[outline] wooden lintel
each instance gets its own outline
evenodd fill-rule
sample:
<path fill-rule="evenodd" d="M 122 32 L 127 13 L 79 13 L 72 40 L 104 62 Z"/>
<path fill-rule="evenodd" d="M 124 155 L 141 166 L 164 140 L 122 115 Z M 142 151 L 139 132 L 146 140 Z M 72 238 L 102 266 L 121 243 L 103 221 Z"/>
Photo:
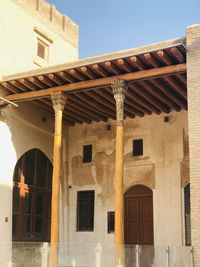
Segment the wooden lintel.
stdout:
<path fill-rule="evenodd" d="M 86 81 L 78 82 L 71 84 L 63 85 L 45 89 L 29 92 L 19 93 L 7 96 L 6 97 L 7 100 L 14 101 L 25 101 L 43 97 L 48 96 L 53 93 L 60 91 L 66 92 L 79 91 L 83 91 L 84 89 L 93 88 L 100 88 L 104 86 L 110 85 L 112 81 L 117 80 L 133 81 L 142 80 L 146 80 L 152 78 L 156 78 L 164 76 L 167 76 L 178 73 L 183 73 L 185 72 L 187 68 L 185 63 L 181 64 L 162 67 L 146 70 L 129 73 L 118 75 L 117 75 L 110 77 L 102 78 L 91 80 Z"/>

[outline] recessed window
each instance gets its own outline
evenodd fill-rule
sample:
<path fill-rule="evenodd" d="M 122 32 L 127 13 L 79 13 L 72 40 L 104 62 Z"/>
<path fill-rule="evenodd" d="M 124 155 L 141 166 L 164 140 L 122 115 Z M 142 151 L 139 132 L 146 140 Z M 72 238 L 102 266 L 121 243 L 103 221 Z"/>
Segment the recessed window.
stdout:
<path fill-rule="evenodd" d="M 111 211 L 107 213 L 107 232 L 109 233 L 113 233 L 114 232 L 114 228 L 115 220 L 114 221 L 115 213 L 112 211 Z"/>
<path fill-rule="evenodd" d="M 83 163 L 87 163 L 92 162 L 92 146 L 91 144 L 89 145 L 84 145 L 83 148 Z"/>
<path fill-rule="evenodd" d="M 77 231 L 93 231 L 94 229 L 94 202 L 95 192 L 92 190 L 88 191 L 79 191 L 77 195 Z"/>
<path fill-rule="evenodd" d="M 143 154 L 143 139 L 134 139 L 133 142 L 133 156 L 142 156 Z"/>
<path fill-rule="evenodd" d="M 37 45 L 37 56 L 47 61 L 48 59 L 48 46 L 40 40 L 38 38 Z"/>
<path fill-rule="evenodd" d="M 189 183 L 186 187 L 185 185 L 184 192 L 184 200 L 185 216 L 185 242 L 187 246 L 190 246 L 191 244 L 191 227 L 190 210 L 191 210 L 190 207 L 190 185 Z"/>

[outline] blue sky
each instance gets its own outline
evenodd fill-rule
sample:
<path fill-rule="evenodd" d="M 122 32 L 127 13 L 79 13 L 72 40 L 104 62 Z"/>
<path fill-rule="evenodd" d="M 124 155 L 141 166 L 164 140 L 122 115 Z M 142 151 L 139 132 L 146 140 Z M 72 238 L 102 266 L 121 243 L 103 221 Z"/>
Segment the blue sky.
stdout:
<path fill-rule="evenodd" d="M 83 58 L 130 48 L 185 35 L 185 30 L 188 25 L 200 23 L 200 0 L 127 0 L 48 0 L 48 2 L 54 4 L 60 12 L 66 14 L 74 20 L 80 26 L 80 39 L 79 43 L 80 53 L 80 58 Z"/>

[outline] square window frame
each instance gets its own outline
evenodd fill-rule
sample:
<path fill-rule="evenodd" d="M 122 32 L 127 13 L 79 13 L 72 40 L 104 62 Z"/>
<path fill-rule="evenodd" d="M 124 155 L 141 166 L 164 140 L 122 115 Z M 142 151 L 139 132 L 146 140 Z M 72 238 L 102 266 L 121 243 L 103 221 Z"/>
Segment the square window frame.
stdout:
<path fill-rule="evenodd" d="M 134 138 L 132 141 L 132 156 L 135 157 L 143 157 L 144 155 L 144 139 L 142 138 Z M 141 146 L 142 148 L 141 153 L 138 153 L 134 154 L 134 142 L 138 142 L 141 141 L 141 144 L 138 144 L 143 146 Z"/>
<path fill-rule="evenodd" d="M 53 39 L 45 32 L 41 29 L 35 26 L 33 30 L 34 30 L 35 36 L 35 56 L 33 60 L 33 63 L 39 67 L 43 67 L 48 66 L 49 62 L 50 56 L 51 45 L 53 44 Z M 45 54 L 44 58 L 40 57 L 38 54 L 38 43 L 39 43 L 45 47 Z"/>

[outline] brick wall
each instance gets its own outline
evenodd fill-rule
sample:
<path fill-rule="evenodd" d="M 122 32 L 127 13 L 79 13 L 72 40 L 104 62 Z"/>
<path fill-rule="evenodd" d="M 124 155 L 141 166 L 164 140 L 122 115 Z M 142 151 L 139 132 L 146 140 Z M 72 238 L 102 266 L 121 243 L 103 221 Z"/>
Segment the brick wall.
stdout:
<path fill-rule="evenodd" d="M 187 49 L 188 47 L 187 56 L 187 77 L 188 99 L 188 109 L 189 137 L 190 159 L 190 172 L 191 194 L 191 228 L 192 244 L 194 247 L 195 254 L 194 260 L 195 266 L 200 266 L 200 25 L 194 25 L 187 28 Z"/>

